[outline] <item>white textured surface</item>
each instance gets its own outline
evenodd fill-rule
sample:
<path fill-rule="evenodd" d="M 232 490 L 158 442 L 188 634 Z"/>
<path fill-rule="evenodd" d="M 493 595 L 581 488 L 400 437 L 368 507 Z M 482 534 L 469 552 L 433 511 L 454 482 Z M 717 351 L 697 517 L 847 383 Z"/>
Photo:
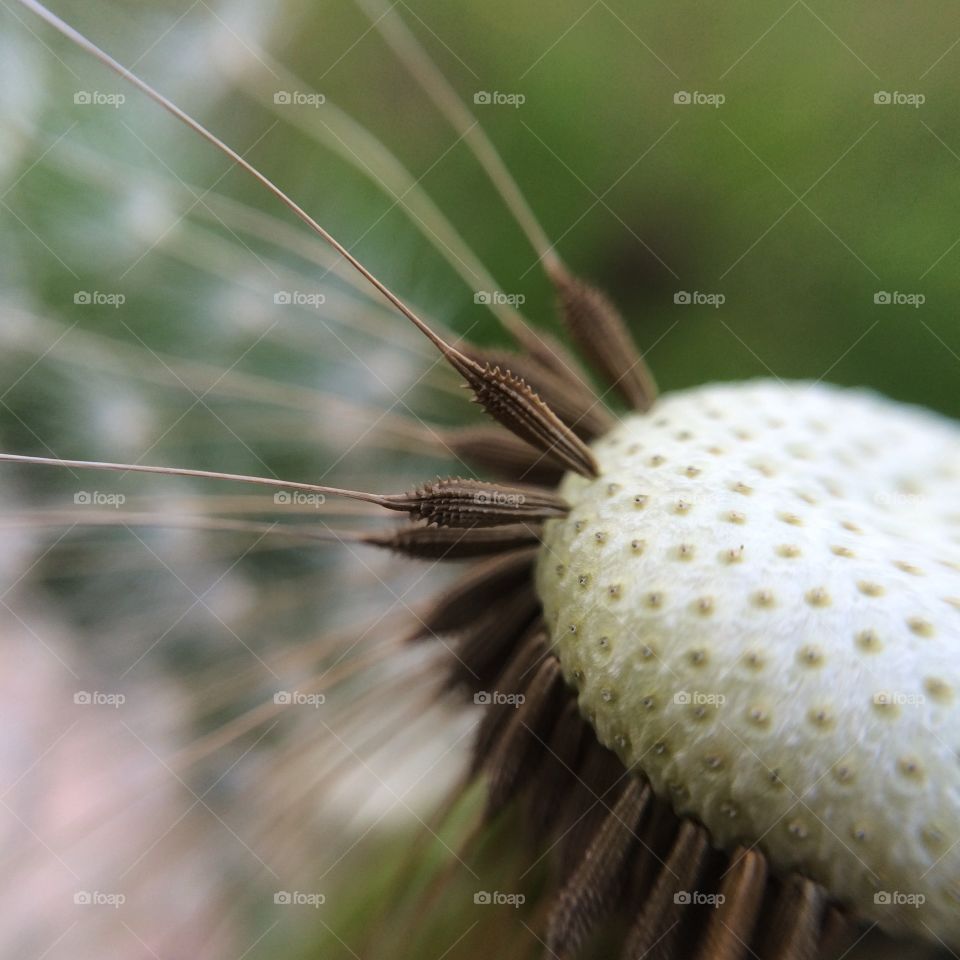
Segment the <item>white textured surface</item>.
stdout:
<path fill-rule="evenodd" d="M 938 417 L 858 390 L 762 381 L 700 388 L 662 398 L 652 413 L 627 419 L 594 447 L 602 474 L 595 482 L 568 475 L 561 490 L 573 507 L 569 517 L 549 523 L 537 577 L 546 616 L 566 677 L 578 688 L 581 710 L 593 722 L 602 741 L 649 776 L 658 792 L 671 796 L 676 809 L 702 821 L 720 846 L 758 842 L 778 869 L 799 869 L 888 931 L 903 931 L 960 944 L 960 428 Z"/>

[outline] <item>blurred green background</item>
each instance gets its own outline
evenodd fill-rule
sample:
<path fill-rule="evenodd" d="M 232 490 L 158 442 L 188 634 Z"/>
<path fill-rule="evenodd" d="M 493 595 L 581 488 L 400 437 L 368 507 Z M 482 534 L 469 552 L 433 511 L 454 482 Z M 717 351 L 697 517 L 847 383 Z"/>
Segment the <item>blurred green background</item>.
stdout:
<path fill-rule="evenodd" d="M 407 0 L 393 6 L 488 133 L 546 231 L 572 269 L 606 289 L 622 308 L 664 390 L 759 375 L 867 385 L 894 397 L 960 416 L 960 300 L 955 283 L 960 243 L 960 7 L 930 2 L 727 4 L 562 0 L 546 5 Z M 200 140 L 12 1 L 0 7 L 0 310 L 0 445 L 6 450 L 50 456 L 127 459 L 390 488 L 443 466 L 435 451 L 391 437 L 356 444 L 384 412 L 451 423 L 476 416 L 442 371 L 405 395 L 433 361 L 402 320 L 328 273 L 321 248 L 266 193 Z M 553 295 L 526 240 L 458 133 L 451 128 L 353 0 L 284 3 L 60 0 L 55 11 L 180 103 L 274 179 L 391 287 L 440 323 L 485 343 L 509 340 L 475 294 L 485 287 L 462 276 L 427 196 L 532 322 L 556 328 Z M 40 550 L 29 576 L 83 637 L 90 656 L 108 661 L 117 623 L 172 602 L 152 569 L 71 568 Z M 350 620 L 355 607 L 389 601 L 385 592 L 329 551 L 245 556 L 238 568 L 260 598 L 286 582 L 347 576 L 350 598 L 301 594 L 279 619 L 291 636 Z M 79 480 L 53 472 L 4 471 L 7 506 L 69 506 Z M 201 623 L 174 634 L 161 656 L 171 673 L 217 664 L 231 645 Z M 142 499 L 171 490 L 169 482 L 127 478 L 115 488 Z M 219 547 L 214 561 L 190 573 L 211 584 L 237 559 Z M 322 308 L 275 303 L 281 290 L 328 296 Z M 84 545 L 102 559 L 119 542 L 98 534 Z M 720 306 L 676 303 L 681 293 L 722 296 Z M 123 304 L 74 302 L 82 292 L 123 296 Z M 473 102 L 480 92 L 499 93 L 520 104 Z M 345 420 L 331 404 L 338 398 L 355 412 Z M 359 921 L 376 908 L 359 897 Z"/>
<path fill-rule="evenodd" d="M 956 299 L 952 282 L 960 249 L 960 133 L 955 105 L 960 12 L 943 4 L 855 3 L 824 9 L 802 2 L 782 6 L 557 2 L 545 10 L 506 3 L 451 4 L 436 0 L 397 7 L 468 104 L 478 90 L 523 95 L 524 104 L 474 108 L 549 234 L 572 267 L 606 287 L 623 308 L 666 389 L 709 380 L 771 374 L 868 384 L 895 396 L 958 413 Z M 489 316 L 398 202 L 363 175 L 378 162 L 357 139 L 331 155 L 323 107 L 266 108 L 255 101 L 289 85 L 255 49 L 263 46 L 309 90 L 350 114 L 392 150 L 487 265 L 503 290 L 526 297 L 526 313 L 538 323 L 554 324 L 552 297 L 529 248 L 473 159 L 353 3 L 346 1 L 273 6 L 154 3 L 61 3 L 59 11 L 188 106 L 264 169 L 400 292 L 452 326 L 488 340 L 500 337 Z M 57 255 L 88 281 L 110 289 L 138 254 L 149 252 L 123 279 L 127 322 L 157 343 L 217 360 L 217 334 L 240 336 L 212 297 L 210 272 L 178 261 L 175 236 L 149 251 L 147 237 L 132 238 L 121 216 L 137 184 L 114 179 L 82 188 L 55 166 L 71 163 L 61 143 L 7 195 L 5 287 L 26 290 L 56 310 L 76 284 Z M 18 175 L 60 136 L 159 180 L 186 179 L 274 213 L 277 205 L 201 143 L 130 90 L 122 109 L 77 110 L 66 95 L 81 82 L 93 89 L 120 91 L 122 84 L 35 24 L 22 26 L 11 9 L 4 13 L 6 41 L 30 61 L 21 107 L 37 138 L 19 147 L 9 175 Z M 674 306 L 677 290 L 724 294 L 721 309 Z M 923 295 L 923 307 L 874 305 L 877 291 Z M 723 95 L 723 106 L 674 104 L 677 91 Z M 88 311 L 83 325 L 125 333 L 108 311 Z M 874 104 L 879 91 L 925 97 L 923 105 Z M 30 34 L 32 29 L 65 60 L 65 67 Z"/>

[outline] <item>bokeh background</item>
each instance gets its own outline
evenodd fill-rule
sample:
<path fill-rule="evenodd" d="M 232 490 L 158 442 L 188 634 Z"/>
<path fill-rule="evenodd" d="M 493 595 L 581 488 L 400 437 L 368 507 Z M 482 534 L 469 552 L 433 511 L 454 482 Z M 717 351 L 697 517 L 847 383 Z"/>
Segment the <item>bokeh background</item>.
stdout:
<path fill-rule="evenodd" d="M 556 329 L 553 295 L 531 247 L 469 149 L 384 40 L 380 30 L 399 15 L 486 131 L 563 259 L 619 302 L 664 389 L 757 376 L 828 379 L 960 415 L 960 316 L 955 278 L 960 255 L 960 9 L 933 2 L 735 4 L 560 0 L 548 5 L 434 0 L 288 2 L 59 0 L 56 11 L 211 127 L 283 187 L 394 289 L 441 325 L 486 344 L 510 341 L 478 294 L 494 291 L 518 300 L 530 321 Z M 124 956 L 202 947 L 214 955 L 367 955 L 373 919 L 405 937 L 380 936 L 374 956 L 468 955 L 492 942 L 463 921 L 476 876 L 452 876 L 422 942 L 382 920 L 401 889 L 430 891 L 430 863 L 414 874 L 405 850 L 435 800 L 461 769 L 466 719 L 455 714 L 411 734 L 406 750 L 378 751 L 378 731 L 409 707 L 386 674 L 353 677 L 343 703 L 368 697 L 368 712 L 275 713 L 219 742 L 214 735 L 287 688 L 306 688 L 338 664 L 346 638 L 398 632 L 393 617 L 441 579 L 357 550 L 300 546 L 196 529 L 204 515 L 317 522 L 317 511 L 219 484 L 5 466 L 0 471 L 5 678 L 3 771 L 7 894 L 18 904 L 0 934 L 9 949 L 76 956 L 116 941 Z M 195 136 L 11 0 L 0 7 L 0 447 L 45 456 L 162 463 L 392 490 L 450 464 L 421 421 L 449 425 L 478 419 L 450 376 L 400 318 L 341 275 L 321 245 L 256 185 Z M 130 890 L 124 909 L 76 913 L 72 892 Z M 323 909 L 278 909 L 271 891 L 325 891 Z M 499 919 L 502 955 L 535 956 L 540 945 Z M 73 703 L 76 692 L 123 693 L 123 710 Z M 456 819 L 430 836 L 434 866 L 459 836 Z M 186 530 L 134 524 L 132 515 L 194 518 Z M 304 776 L 335 733 L 330 779 Z M 354 528 L 369 518 L 327 503 L 324 521 Z M 515 852 L 492 845 L 486 869 L 503 871 Z"/>

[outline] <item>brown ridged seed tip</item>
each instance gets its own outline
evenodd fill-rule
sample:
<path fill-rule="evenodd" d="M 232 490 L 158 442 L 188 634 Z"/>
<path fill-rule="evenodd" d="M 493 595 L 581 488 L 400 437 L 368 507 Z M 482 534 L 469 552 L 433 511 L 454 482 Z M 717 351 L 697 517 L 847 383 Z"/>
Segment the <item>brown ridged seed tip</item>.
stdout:
<path fill-rule="evenodd" d="M 549 490 L 530 486 L 510 486 L 469 479 L 455 478 L 439 479 L 423 484 L 408 493 L 395 497 L 386 498 L 391 509 L 403 510 L 432 526 L 465 528 L 498 526 L 525 521 L 537 521 L 565 515 L 569 509 L 564 500 Z"/>
<path fill-rule="evenodd" d="M 465 379 L 474 393 L 477 402 L 496 420 L 512 432 L 557 461 L 566 468 L 587 477 L 596 477 L 597 466 L 591 451 L 522 378 L 517 377 L 509 371 L 488 365 L 482 366 L 451 348 L 443 352 L 447 360 Z"/>
<path fill-rule="evenodd" d="M 649 410 L 657 396 L 657 388 L 652 375 L 630 334 L 618 309 L 602 292 L 558 267 L 551 272 L 551 279 L 559 295 L 561 313 L 575 343 L 590 363 L 624 398 L 633 408 L 642 411 Z"/>
<path fill-rule="evenodd" d="M 615 424 L 615 419 L 577 368 L 558 372 L 555 367 L 544 366 L 538 359 L 528 354 L 522 354 L 501 350 L 473 349 L 467 353 L 477 363 L 490 369 L 508 370 L 516 377 L 523 380 L 547 405 L 563 423 L 570 427 L 581 439 L 589 442 L 607 433 Z"/>

